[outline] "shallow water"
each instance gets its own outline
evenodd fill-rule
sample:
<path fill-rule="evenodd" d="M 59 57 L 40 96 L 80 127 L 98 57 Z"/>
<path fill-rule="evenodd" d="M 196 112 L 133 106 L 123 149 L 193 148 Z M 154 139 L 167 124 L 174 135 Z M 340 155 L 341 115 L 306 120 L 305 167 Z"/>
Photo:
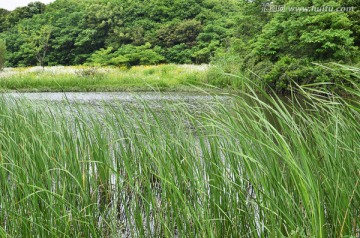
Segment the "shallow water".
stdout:
<path fill-rule="evenodd" d="M 137 101 L 138 99 L 154 101 L 166 100 L 167 101 L 175 101 L 179 100 L 184 101 L 203 101 L 212 100 L 216 97 L 205 93 L 187 92 L 138 92 L 134 93 L 124 92 L 42 92 L 40 93 L 3 93 L 2 95 L 6 97 L 20 98 L 24 98 L 32 100 L 59 101 L 67 100 L 68 101 L 83 101 L 87 102 L 100 101 Z M 216 96 L 222 98 L 227 98 L 227 96 Z"/>
<path fill-rule="evenodd" d="M 226 95 L 212 95 L 203 93 L 191 92 L 165 92 L 167 93 L 159 92 L 135 92 L 137 93 L 122 92 L 48 92 L 40 93 L 5 93 L 1 95 L 7 98 L 24 99 L 33 101 L 34 102 L 53 102 L 57 103 L 62 102 L 68 102 L 72 103 L 75 102 L 93 105 L 115 104 L 126 105 L 130 105 L 133 107 L 144 102 L 151 107 L 157 107 L 157 104 L 164 103 L 185 103 L 200 108 L 211 103 L 231 101 L 231 97 Z"/>

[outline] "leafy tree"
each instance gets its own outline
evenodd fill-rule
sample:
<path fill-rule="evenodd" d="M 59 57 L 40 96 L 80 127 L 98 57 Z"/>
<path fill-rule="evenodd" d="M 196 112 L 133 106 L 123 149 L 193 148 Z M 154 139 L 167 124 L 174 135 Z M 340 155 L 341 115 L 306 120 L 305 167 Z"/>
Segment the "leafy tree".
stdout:
<path fill-rule="evenodd" d="M 206 46 L 202 47 L 194 52 L 192 55 L 192 56 L 195 60 L 196 63 L 208 63 L 209 61 L 214 55 L 217 49 L 221 48 L 220 41 L 216 40 L 214 40 L 207 44 Z"/>
<path fill-rule="evenodd" d="M 163 55 L 166 60 L 171 63 L 188 64 L 192 63 L 192 62 L 191 58 L 195 48 L 189 48 L 187 44 L 182 43 L 176 45 L 172 47 L 167 47 L 157 48 L 157 49 L 161 55 Z"/>
<path fill-rule="evenodd" d="M 179 44 L 184 43 L 190 46 L 194 46 L 196 43 L 196 39 L 199 34 L 202 30 L 202 26 L 200 22 L 195 20 L 182 21 L 182 22 L 178 21 L 172 22 L 160 28 L 157 32 L 157 41 L 161 44 L 159 45 L 170 47 Z"/>
<path fill-rule="evenodd" d="M 5 39 L 6 43 L 7 51 L 7 64 L 10 66 L 23 66 L 34 65 L 38 63 L 35 56 L 34 49 L 30 47 L 29 42 L 29 38 L 27 34 L 22 34 L 25 32 L 21 30 L 26 28 L 29 34 L 30 30 L 35 31 L 43 24 L 45 23 L 41 16 L 45 10 L 45 4 L 38 2 L 34 2 L 25 7 L 16 8 L 15 10 L 7 13 L 5 19 L 3 26 L 5 30 L 1 35 L 1 38 Z"/>
<path fill-rule="evenodd" d="M 21 27 L 20 32 L 23 36 L 24 39 L 26 39 L 26 42 L 22 47 L 27 51 L 34 55 L 40 66 L 44 67 L 45 59 L 47 55 L 48 51 L 50 47 L 50 38 L 52 31 L 52 27 L 49 25 L 44 25 L 37 29 L 22 28 Z"/>
<path fill-rule="evenodd" d="M 35 15 L 44 13 L 46 5 L 40 2 L 33 2 L 26 5 L 28 6 L 23 7 L 19 7 L 14 10 L 7 15 L 6 20 L 7 28 L 9 28 L 13 27 L 22 20 L 25 19 L 29 19 L 33 17 Z"/>
<path fill-rule="evenodd" d="M 7 28 L 7 17 L 10 12 L 5 9 L 1 9 L 0 7 L 0 33 L 6 30 Z"/>
<path fill-rule="evenodd" d="M 84 28 L 90 29 L 94 31 L 93 37 L 92 38 L 94 51 L 106 46 L 109 47 L 111 46 L 115 48 L 121 46 L 122 42 L 120 38 L 119 40 L 120 34 L 114 29 L 123 27 L 124 23 L 123 15 L 125 14 L 124 7 L 120 4 L 114 1 L 107 1 L 107 3 L 94 2 L 93 4 L 86 5 L 85 17 Z M 120 45 L 116 45 L 118 42 Z"/>
<path fill-rule="evenodd" d="M 43 18 L 47 24 L 52 25 L 52 32 L 50 41 L 51 49 L 48 54 L 48 61 L 50 65 L 70 65 L 83 64 L 94 51 L 100 48 L 101 44 L 98 47 L 97 35 L 97 31 L 86 24 L 85 2 L 81 1 L 67 0 L 57 0 L 47 8 Z"/>

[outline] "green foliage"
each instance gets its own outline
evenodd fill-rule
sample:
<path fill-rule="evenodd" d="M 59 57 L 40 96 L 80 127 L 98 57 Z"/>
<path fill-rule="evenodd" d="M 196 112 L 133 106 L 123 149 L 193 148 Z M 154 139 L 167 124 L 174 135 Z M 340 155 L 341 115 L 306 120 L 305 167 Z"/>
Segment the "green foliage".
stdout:
<path fill-rule="evenodd" d="M 350 71 L 344 69 L 333 64 L 323 64 L 321 65 L 315 64 L 306 59 L 298 59 L 287 56 L 284 56 L 274 64 L 270 64 L 268 71 L 264 75 L 263 79 L 267 85 L 279 92 L 285 92 L 289 90 L 290 86 L 294 87 L 298 85 L 318 84 L 322 87 L 326 87 L 330 90 L 337 91 L 341 90 L 343 86 L 351 86 L 351 82 L 360 82 L 359 79 L 353 77 Z"/>
<path fill-rule="evenodd" d="M 159 62 L 188 63 L 201 63 L 208 62 L 218 47 L 223 47 L 226 42 L 232 35 L 232 20 L 236 14 L 237 2 L 224 2 L 219 0 L 209 1 L 188 0 L 164 1 L 153 0 L 147 1 L 136 0 L 132 1 L 110 0 L 81 1 L 69 0 L 58 0 L 47 6 L 35 3 L 8 13 L 5 11 L 0 20 L 0 30 L 5 29 L 2 34 L 8 45 L 9 57 L 8 61 L 10 66 L 26 66 L 40 64 L 55 65 L 77 65 L 94 60 L 92 54 L 97 55 L 101 49 L 111 49 L 112 53 L 121 49 L 125 52 L 119 52 L 111 58 L 119 58 L 110 64 L 155 64 Z M 52 28 L 47 47 L 43 47 L 31 40 L 41 35 L 40 30 L 44 24 Z M 47 48 L 45 56 L 39 59 L 38 47 L 42 48 L 41 53 Z M 151 49 L 144 47 L 148 42 L 152 44 Z M 127 54 L 126 58 L 121 59 L 120 55 Z M 29 33 L 23 35 L 24 29 Z M 105 64 L 105 60 L 101 60 L 101 64 Z M 145 53 L 139 53 L 142 49 Z M 149 57 L 155 57 L 152 61 Z M 156 54 L 161 54 L 161 58 Z"/>
<path fill-rule="evenodd" d="M 268 60 L 273 63 L 273 67 L 269 73 L 259 74 L 259 76 L 264 78 L 273 87 L 277 90 L 283 90 L 287 89 L 287 85 L 293 81 L 300 84 L 314 82 L 318 82 L 320 78 L 325 82 L 333 81 L 336 79 L 326 77 L 328 74 L 317 75 L 318 70 L 310 62 L 332 62 L 330 61 L 351 63 L 355 61 L 359 49 L 354 44 L 354 40 L 351 29 L 352 24 L 345 13 L 330 12 L 332 13 L 308 14 L 307 15 L 279 13 L 263 28 L 263 32 L 259 37 L 257 41 L 252 44 L 253 50 L 251 55 L 253 63 L 249 62 L 246 66 L 252 68 L 261 61 Z"/>
<path fill-rule="evenodd" d="M 189 48 L 186 44 L 182 43 L 168 48 L 169 47 L 157 48 L 157 49 L 160 54 L 164 56 L 167 61 L 168 62 L 182 64 L 187 64 L 192 63 L 192 57 L 194 49 L 195 48 Z"/>
<path fill-rule="evenodd" d="M 50 47 L 50 39 L 52 32 L 52 26 L 48 25 L 43 25 L 38 28 L 39 29 L 30 28 L 27 26 L 23 28 L 19 28 L 19 32 L 25 40 L 25 44 L 21 46 L 24 52 L 34 56 L 38 62 L 40 66 L 44 66 L 46 56 L 48 51 Z"/>
<path fill-rule="evenodd" d="M 0 39 L 0 71 L 5 67 L 6 57 L 6 46 L 4 42 Z"/>
<path fill-rule="evenodd" d="M 186 21 L 176 22 L 172 22 L 168 24 L 163 26 L 156 32 L 157 38 L 156 40 L 160 43 L 161 46 L 171 47 L 178 44 L 182 43 L 186 44 L 191 47 L 197 43 L 195 41 L 197 37 L 202 30 L 202 26 L 200 22 L 195 20 L 188 20 Z"/>
<path fill-rule="evenodd" d="M 279 91 L 285 92 L 293 81 L 300 84 L 305 84 L 319 81 L 345 83 L 345 79 L 332 79 L 333 75 L 319 69 L 315 63 L 324 64 L 334 62 L 355 65 L 360 61 L 359 51 L 360 43 L 359 10 L 357 2 L 353 0 L 329 1 L 331 0 L 311 1 L 276 0 L 272 4 L 277 5 L 309 7 L 331 6 L 335 8 L 342 6 L 353 6 L 356 10 L 348 12 L 263 12 L 263 1 L 233 0 L 229 1 L 215 0 L 152 0 L 147 1 L 137 0 L 132 1 L 114 0 L 58 0 L 47 6 L 40 3 L 34 3 L 10 12 L 1 9 L 0 26 L 0 37 L 6 41 L 8 54 L 6 63 L 10 66 L 53 65 L 76 65 L 85 64 L 127 66 L 164 63 L 188 64 L 193 63 L 212 63 L 217 68 L 224 67 L 208 79 L 218 85 L 226 86 L 243 85 L 239 80 L 233 81 L 217 73 L 224 72 L 243 75 L 264 86 L 269 86 Z"/>
<path fill-rule="evenodd" d="M 146 43 L 145 45 L 141 46 L 125 45 L 120 48 L 116 50 L 110 47 L 106 49 L 102 49 L 96 52 L 90 57 L 89 62 L 90 64 L 101 65 L 129 66 L 140 65 L 148 65 L 157 64 L 163 61 L 164 57 L 155 52 L 151 47 L 151 43 Z"/>
<path fill-rule="evenodd" d="M 26 19 L 30 19 L 34 16 L 40 14 L 42 14 L 45 10 L 45 4 L 44 4 L 40 2 L 32 2 L 27 5 L 28 6 L 23 7 L 19 7 L 14 10 L 6 14 L 5 28 L 9 29 L 10 28 L 15 27 L 21 20 Z"/>
<path fill-rule="evenodd" d="M 199 85 L 205 81 L 207 72 L 200 66 L 198 70 L 195 65 L 185 66 L 166 64 L 167 65 L 145 66 L 136 66 L 129 68 L 125 66 L 121 67 L 71 66 L 61 67 L 29 68 L 14 68 L 10 69 L 6 72 L 2 73 L 0 83 L 0 91 L 7 91 L 11 90 L 24 91 L 84 91 L 119 91 L 154 90 L 154 88 L 161 90 L 165 89 L 194 90 L 189 84 L 194 85 Z"/>
<path fill-rule="evenodd" d="M 0 7 L 0 33 L 1 33 L 7 29 L 7 16 L 10 12 L 5 9 L 1 9 Z"/>
<path fill-rule="evenodd" d="M 329 12 L 331 13 L 310 14 L 282 13 L 276 14 L 268 24 L 263 28 L 262 33 L 253 45 L 253 55 L 260 57 L 267 57 L 275 61 L 283 55 L 291 55 L 300 58 L 307 58 L 311 60 L 329 61 L 334 60 L 342 60 L 350 63 L 358 49 L 354 45 L 354 41 L 350 28 L 351 22 L 345 13 Z"/>
<path fill-rule="evenodd" d="M 208 71 L 207 76 L 207 83 L 215 86 L 221 88 L 230 87 L 233 89 L 244 89 L 244 81 L 238 63 L 242 59 L 234 54 L 226 52 L 219 52 L 216 58 Z"/>
<path fill-rule="evenodd" d="M 231 41 L 231 49 L 226 52 L 231 55 L 236 55 L 240 57 L 238 64 L 241 71 L 254 81 L 266 87 L 270 87 L 279 92 L 289 91 L 289 86 L 295 83 L 300 84 L 317 83 L 321 82 L 339 84 L 343 84 L 352 79 L 346 74 L 342 74 L 341 70 L 336 73 L 320 67 L 315 64 L 326 64 L 332 62 L 351 64 L 356 65 L 359 61 L 359 47 L 358 20 L 357 16 L 360 11 L 348 12 L 291 12 L 287 11 L 267 13 L 262 11 L 262 6 L 258 0 L 242 4 L 242 11 L 237 20 L 238 24 L 235 32 L 235 36 Z M 341 4 L 331 1 L 274 1 L 274 5 L 285 4 L 287 10 L 293 6 L 309 7 L 316 6 L 333 6 L 335 10 Z M 215 58 L 222 57 L 220 52 Z"/>

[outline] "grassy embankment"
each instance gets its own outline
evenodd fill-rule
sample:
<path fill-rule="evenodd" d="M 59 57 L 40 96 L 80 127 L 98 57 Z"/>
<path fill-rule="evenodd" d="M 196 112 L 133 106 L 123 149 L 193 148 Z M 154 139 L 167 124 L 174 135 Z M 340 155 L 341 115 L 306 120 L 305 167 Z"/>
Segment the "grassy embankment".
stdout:
<path fill-rule="evenodd" d="M 57 111 L 50 112 L 23 101 L 0 101 L 0 237 L 119 237 L 123 234 L 133 237 L 250 237 L 358 237 L 360 226 L 360 90 L 357 85 L 350 93 L 355 101 L 349 102 L 335 96 L 318 96 L 305 91 L 299 92 L 306 100 L 306 105 L 297 101 L 297 97 L 293 96 L 287 107 L 275 97 L 262 92 L 263 101 L 255 94 L 246 95 L 251 101 L 235 96 L 233 105 L 223 105 L 219 103 L 213 109 L 196 116 L 181 105 L 155 113 L 144 104 L 144 110 L 135 109 L 124 111 L 120 108 L 104 107 L 104 112 L 100 114 L 88 113 L 88 109 L 80 107 L 69 109 L 57 106 Z M 251 85 L 249 91 L 255 90 Z"/>
<path fill-rule="evenodd" d="M 5 91 L 128 91 L 151 90 L 191 90 L 190 85 L 198 85 L 206 83 L 206 79 L 207 65 L 200 66 L 190 65 L 160 65 L 158 66 L 140 66 L 129 68 L 99 68 L 82 66 L 60 67 L 46 67 L 44 70 L 40 67 L 7 69 L 0 73 L 0 90 Z"/>

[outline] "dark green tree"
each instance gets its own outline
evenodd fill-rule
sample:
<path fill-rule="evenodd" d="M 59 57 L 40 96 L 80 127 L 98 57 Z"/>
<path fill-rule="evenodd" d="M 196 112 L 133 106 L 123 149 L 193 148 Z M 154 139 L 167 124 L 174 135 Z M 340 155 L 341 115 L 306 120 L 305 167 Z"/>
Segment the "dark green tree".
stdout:
<path fill-rule="evenodd" d="M 6 21 L 6 27 L 9 28 L 13 27 L 22 20 L 25 19 L 29 19 L 33 17 L 35 15 L 44 13 L 46 5 L 40 2 L 33 2 L 26 5 L 28 6 L 23 7 L 19 7 L 7 14 Z"/>
<path fill-rule="evenodd" d="M 49 25 L 41 25 L 43 26 L 38 26 L 40 27 L 36 29 L 27 27 L 28 28 L 20 28 L 19 31 L 22 36 L 25 40 L 26 43 L 22 45 L 25 51 L 29 52 L 31 54 L 35 57 L 37 61 L 40 66 L 44 67 L 45 63 L 45 59 L 50 48 L 50 39 L 52 32 L 52 27 Z"/>
<path fill-rule="evenodd" d="M 1 9 L 0 7 L 0 33 L 6 30 L 7 28 L 7 17 L 10 12 L 5 9 Z"/>
<path fill-rule="evenodd" d="M 196 39 L 202 30 L 203 27 L 199 21 L 193 20 L 189 20 L 185 21 L 179 21 L 171 22 L 165 25 L 158 30 L 157 31 L 157 42 L 162 46 L 171 47 L 178 44 L 185 43 L 190 47 L 196 45 Z"/>

